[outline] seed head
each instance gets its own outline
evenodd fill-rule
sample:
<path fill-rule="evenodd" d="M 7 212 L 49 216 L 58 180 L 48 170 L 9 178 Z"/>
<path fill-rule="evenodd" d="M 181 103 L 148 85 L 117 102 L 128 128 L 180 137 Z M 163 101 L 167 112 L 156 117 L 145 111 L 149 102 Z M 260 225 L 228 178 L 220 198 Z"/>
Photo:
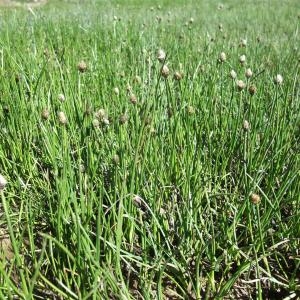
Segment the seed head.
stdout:
<path fill-rule="evenodd" d="M 162 63 L 163 62 L 165 61 L 166 55 L 165 51 L 163 49 L 159 49 L 157 52 L 157 57 L 158 61 Z"/>
<path fill-rule="evenodd" d="M 278 74 L 277 74 L 274 79 L 274 83 L 278 85 L 281 85 L 283 83 L 283 79 L 282 75 Z"/>
<path fill-rule="evenodd" d="M 103 124 L 108 126 L 110 123 L 109 119 L 106 117 L 105 116 L 102 120 L 102 122 Z"/>
<path fill-rule="evenodd" d="M 137 99 L 136 95 L 132 93 L 131 95 L 130 93 L 130 101 L 132 104 L 136 104 L 137 103 Z"/>
<path fill-rule="evenodd" d="M 253 75 L 253 73 L 251 69 L 249 68 L 247 68 L 245 72 L 245 75 L 247 78 L 251 78 Z"/>
<path fill-rule="evenodd" d="M 257 89 L 256 86 L 252 85 L 251 85 L 248 90 L 251 96 L 252 96 L 256 93 Z"/>
<path fill-rule="evenodd" d="M 163 65 L 161 72 L 161 75 L 165 78 L 167 78 L 168 77 L 170 72 L 168 66 L 167 65 Z"/>
<path fill-rule="evenodd" d="M 190 24 L 193 24 L 194 22 L 194 18 L 192 16 L 189 21 Z"/>
<path fill-rule="evenodd" d="M 236 79 L 237 75 L 235 71 L 233 70 L 230 71 L 230 76 L 232 79 Z"/>
<path fill-rule="evenodd" d="M 65 98 L 64 94 L 58 94 L 58 100 L 62 102 L 66 101 L 65 100 Z"/>
<path fill-rule="evenodd" d="M 118 87 L 114 87 L 113 90 L 113 91 L 118 97 L 119 93 L 119 88 Z"/>
<path fill-rule="evenodd" d="M 219 62 L 221 62 L 222 63 L 226 61 L 226 54 L 223 52 L 221 52 L 219 56 Z"/>
<path fill-rule="evenodd" d="M 103 118 L 107 118 L 107 114 L 105 110 L 105 109 L 102 108 L 100 109 L 99 110 L 95 112 L 95 118 L 99 119 L 100 120 L 105 119 Z"/>
<path fill-rule="evenodd" d="M 189 105 L 187 108 L 188 115 L 189 114 L 191 115 L 195 113 L 195 108 L 193 106 Z"/>
<path fill-rule="evenodd" d="M 246 120 L 244 120 L 243 125 L 243 127 L 245 131 L 249 131 L 250 127 L 250 125 L 248 121 Z"/>
<path fill-rule="evenodd" d="M 241 39 L 240 42 L 240 46 L 243 47 L 247 47 L 247 39 Z"/>
<path fill-rule="evenodd" d="M 0 174 L 0 191 L 4 190 L 5 186 L 7 185 L 7 181 L 4 176 Z"/>
<path fill-rule="evenodd" d="M 42 118 L 45 120 L 47 120 L 49 118 L 50 114 L 49 110 L 48 109 L 44 109 L 41 114 Z"/>
<path fill-rule="evenodd" d="M 125 124 L 128 120 L 128 116 L 126 114 L 122 114 L 119 119 L 119 123 L 121 124 Z"/>
<path fill-rule="evenodd" d="M 245 89 L 246 85 L 242 80 L 237 80 L 236 83 L 238 90 L 241 91 L 244 89 Z"/>
<path fill-rule="evenodd" d="M 176 81 L 180 81 L 183 77 L 183 73 L 179 71 L 177 71 L 173 74 L 175 75 L 173 76 Z"/>
<path fill-rule="evenodd" d="M 61 125 L 66 125 L 68 121 L 67 122 L 67 118 L 64 112 L 60 111 L 59 113 L 58 111 L 57 117 L 58 115 L 58 120 Z"/>
<path fill-rule="evenodd" d="M 261 199 L 259 195 L 255 193 L 252 193 L 250 196 L 250 201 L 254 204 L 259 204 L 261 201 Z"/>
<path fill-rule="evenodd" d="M 84 61 L 80 61 L 77 66 L 77 67 L 79 71 L 79 72 L 84 73 L 87 69 L 87 65 Z"/>
<path fill-rule="evenodd" d="M 133 80 L 135 82 L 133 83 L 140 84 L 142 83 L 142 80 L 140 76 L 138 75 L 136 75 Z"/>
<path fill-rule="evenodd" d="M 100 124 L 99 120 L 95 118 L 96 119 L 93 119 L 92 123 L 94 127 L 95 128 L 99 128 Z"/>
<path fill-rule="evenodd" d="M 240 63 L 243 64 L 246 62 L 246 56 L 245 55 L 241 55 L 239 59 Z"/>
<path fill-rule="evenodd" d="M 120 163 L 120 159 L 119 155 L 115 154 L 112 159 L 115 165 L 118 165 Z"/>

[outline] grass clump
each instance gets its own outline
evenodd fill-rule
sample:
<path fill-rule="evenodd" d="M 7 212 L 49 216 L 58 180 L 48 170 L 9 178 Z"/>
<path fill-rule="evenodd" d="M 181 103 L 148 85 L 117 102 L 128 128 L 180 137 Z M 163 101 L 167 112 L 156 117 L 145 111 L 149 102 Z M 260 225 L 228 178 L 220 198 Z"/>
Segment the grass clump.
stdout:
<path fill-rule="evenodd" d="M 222 5 L 215 1 L 201 3 L 190 1 L 173 3 L 164 1 L 158 5 L 152 1 L 130 2 L 86 1 L 83 10 L 81 3 L 64 1 L 50 3 L 38 8 L 1 11 L 0 48 L 0 93 L 0 190 L 1 195 L 0 216 L 0 298 L 85 299 L 211 299 L 233 298 L 269 299 L 299 296 L 299 219 L 300 209 L 299 160 L 300 106 L 299 101 L 298 20 L 295 0 L 284 4 L 274 0 L 271 8 L 264 2 L 238 4 L 234 0 Z"/>

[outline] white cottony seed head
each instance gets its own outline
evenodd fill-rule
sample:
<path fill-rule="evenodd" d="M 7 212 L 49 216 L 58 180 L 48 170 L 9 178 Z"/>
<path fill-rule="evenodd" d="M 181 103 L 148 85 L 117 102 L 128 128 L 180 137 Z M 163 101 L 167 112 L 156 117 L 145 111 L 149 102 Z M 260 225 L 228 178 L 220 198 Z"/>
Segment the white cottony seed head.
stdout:
<path fill-rule="evenodd" d="M 221 52 L 219 56 L 219 61 L 221 62 L 225 62 L 226 60 L 226 54 L 223 52 Z"/>
<path fill-rule="evenodd" d="M 64 112 L 60 111 L 59 113 L 58 111 L 58 115 L 57 113 L 59 123 L 63 125 L 67 124 L 67 118 Z"/>
<path fill-rule="evenodd" d="M 159 61 L 160 62 L 164 62 L 165 58 L 166 58 L 166 54 L 164 50 L 163 49 L 159 49 L 157 53 L 157 58 Z"/>
<path fill-rule="evenodd" d="M 58 100 L 62 102 L 66 101 L 65 100 L 65 98 L 64 94 L 58 94 Z"/>
<path fill-rule="evenodd" d="M 107 114 L 105 110 L 105 109 L 102 108 L 100 109 L 99 110 L 95 112 L 95 118 L 96 118 L 101 120 L 107 116 Z"/>
<path fill-rule="evenodd" d="M 249 67 L 247 70 L 246 68 L 245 75 L 248 79 L 249 78 L 252 77 L 253 73 L 251 69 Z"/>
<path fill-rule="evenodd" d="M 113 92 L 117 95 L 119 95 L 119 88 L 117 87 L 116 86 L 113 90 Z"/>
<path fill-rule="evenodd" d="M 241 80 L 237 80 L 236 83 L 237 86 L 240 91 L 244 89 L 246 86 L 246 84 Z"/>
<path fill-rule="evenodd" d="M 106 125 L 109 125 L 110 123 L 108 118 L 103 118 L 102 123 Z"/>
<path fill-rule="evenodd" d="M 0 191 L 2 191 L 5 187 L 7 183 L 7 181 L 4 177 L 4 176 L 0 174 Z"/>
<path fill-rule="evenodd" d="M 239 59 L 239 60 L 241 64 L 245 63 L 246 59 L 246 56 L 245 55 L 241 55 Z"/>
<path fill-rule="evenodd" d="M 230 73 L 230 77 L 233 79 L 235 79 L 237 76 L 236 72 L 233 70 L 231 70 Z"/>
<path fill-rule="evenodd" d="M 243 125 L 244 130 L 247 131 L 250 129 L 250 125 L 248 121 L 246 120 L 244 120 Z"/>
<path fill-rule="evenodd" d="M 274 79 L 274 83 L 280 85 L 283 83 L 283 79 L 282 75 L 278 74 L 277 74 Z"/>
<path fill-rule="evenodd" d="M 95 128 L 97 128 L 101 125 L 100 124 L 99 120 L 95 118 L 96 119 L 93 119 L 92 123 Z"/>
<path fill-rule="evenodd" d="M 247 45 L 247 40 L 245 39 L 241 39 L 240 44 L 242 47 L 246 47 Z"/>

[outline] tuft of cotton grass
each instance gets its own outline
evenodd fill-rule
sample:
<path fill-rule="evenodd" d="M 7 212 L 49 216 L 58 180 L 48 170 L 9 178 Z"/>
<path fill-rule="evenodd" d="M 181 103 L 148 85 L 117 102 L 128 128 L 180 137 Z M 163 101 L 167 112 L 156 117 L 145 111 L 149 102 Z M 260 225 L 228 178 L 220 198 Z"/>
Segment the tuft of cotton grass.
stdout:
<path fill-rule="evenodd" d="M 7 181 L 5 177 L 4 176 L 0 174 L 0 191 L 4 190 L 5 186 L 7 185 Z"/>

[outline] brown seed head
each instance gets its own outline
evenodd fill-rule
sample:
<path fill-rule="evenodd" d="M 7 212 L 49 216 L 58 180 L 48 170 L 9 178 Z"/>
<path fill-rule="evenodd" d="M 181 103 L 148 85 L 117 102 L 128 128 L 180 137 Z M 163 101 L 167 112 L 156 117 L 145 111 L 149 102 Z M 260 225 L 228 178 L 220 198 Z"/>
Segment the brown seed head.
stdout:
<path fill-rule="evenodd" d="M 137 99 L 136 95 L 132 93 L 131 95 L 130 93 L 130 101 L 132 104 L 136 104 L 137 103 Z"/>
<path fill-rule="evenodd" d="M 192 115 L 193 114 L 195 113 L 195 108 L 193 106 L 189 105 L 187 108 L 188 114 Z"/>
<path fill-rule="evenodd" d="M 252 85 L 251 85 L 248 90 L 251 96 L 252 96 L 256 93 L 257 89 L 256 86 Z"/>
<path fill-rule="evenodd" d="M 77 66 L 79 72 L 83 73 L 87 71 L 87 65 L 84 61 L 80 61 Z"/>
<path fill-rule="evenodd" d="M 45 120 L 49 119 L 50 113 L 51 112 L 47 109 L 44 109 L 41 114 L 42 118 Z"/>
<path fill-rule="evenodd" d="M 261 199 L 259 195 L 255 193 L 252 193 L 250 196 L 250 201 L 254 204 L 259 204 L 261 201 Z"/>
<path fill-rule="evenodd" d="M 169 76 L 170 72 L 170 71 L 167 65 L 165 65 L 162 67 L 161 74 L 164 78 L 167 78 Z"/>
<path fill-rule="evenodd" d="M 179 71 L 177 71 L 173 74 L 175 75 L 173 76 L 176 81 L 180 81 L 183 77 L 183 73 Z"/>
<path fill-rule="evenodd" d="M 119 123 L 121 124 L 125 124 L 128 120 L 128 116 L 126 114 L 122 114 L 119 118 Z"/>

